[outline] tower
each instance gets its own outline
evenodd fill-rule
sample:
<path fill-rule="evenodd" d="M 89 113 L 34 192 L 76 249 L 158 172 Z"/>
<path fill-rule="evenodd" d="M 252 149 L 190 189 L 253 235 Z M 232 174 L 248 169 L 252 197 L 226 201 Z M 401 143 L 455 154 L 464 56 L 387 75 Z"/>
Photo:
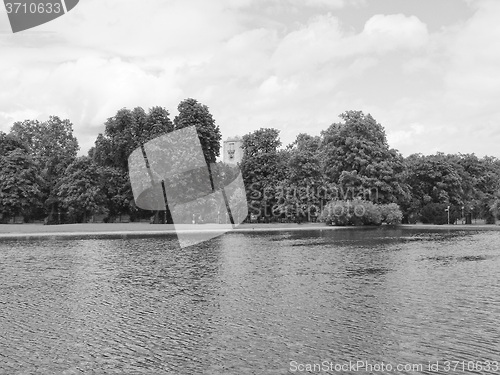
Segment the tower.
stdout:
<path fill-rule="evenodd" d="M 231 137 L 227 138 L 227 140 L 223 142 L 223 163 L 235 165 L 241 161 L 243 156 L 242 142 L 242 138 L 238 136 L 234 136 L 236 137 Z"/>

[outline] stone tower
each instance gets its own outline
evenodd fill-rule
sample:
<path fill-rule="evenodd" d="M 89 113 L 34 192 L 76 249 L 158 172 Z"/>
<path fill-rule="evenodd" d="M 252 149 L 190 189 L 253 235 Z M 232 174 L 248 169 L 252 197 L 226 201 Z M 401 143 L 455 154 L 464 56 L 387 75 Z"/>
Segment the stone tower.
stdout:
<path fill-rule="evenodd" d="M 242 142 L 242 138 L 238 136 L 232 137 L 227 138 L 227 140 L 223 142 L 223 162 L 229 164 L 235 165 L 241 161 L 243 156 Z"/>

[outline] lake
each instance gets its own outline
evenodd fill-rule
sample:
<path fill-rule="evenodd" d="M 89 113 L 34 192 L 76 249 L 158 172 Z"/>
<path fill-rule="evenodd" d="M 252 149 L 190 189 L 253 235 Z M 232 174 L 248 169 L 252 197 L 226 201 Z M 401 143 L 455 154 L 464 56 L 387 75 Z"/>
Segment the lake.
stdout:
<path fill-rule="evenodd" d="M 436 374 L 436 364 L 439 373 L 500 373 L 500 306 L 500 232 L 395 229 L 380 228 L 260 233 L 230 233 L 198 245 L 181 249 L 173 236 L 148 238 L 56 240 L 12 240 L 0 242 L 0 374 L 210 374 L 367 373 Z"/>

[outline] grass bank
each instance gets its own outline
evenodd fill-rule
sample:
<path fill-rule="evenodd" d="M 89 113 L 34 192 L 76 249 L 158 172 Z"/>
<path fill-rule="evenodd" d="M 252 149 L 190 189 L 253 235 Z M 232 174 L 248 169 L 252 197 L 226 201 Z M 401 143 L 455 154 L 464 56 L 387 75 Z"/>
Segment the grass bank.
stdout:
<path fill-rule="evenodd" d="M 91 237 L 145 237 L 158 235 L 174 234 L 178 231 L 188 232 L 213 231 L 225 230 L 223 226 L 214 224 L 193 225 L 187 225 L 176 228 L 172 225 L 158 224 L 143 223 L 94 223 L 53 225 L 31 224 L 0 224 L 0 239 L 33 238 L 55 238 L 74 237 L 78 238 Z M 373 228 L 375 227 L 340 227 L 328 226 L 323 223 L 306 223 L 302 224 L 288 223 L 273 223 L 271 224 L 242 224 L 236 227 L 232 232 L 261 232 L 284 231 L 323 230 Z M 399 228 L 410 229 L 443 230 L 500 230 L 500 225 L 483 225 L 479 224 L 465 225 L 435 225 L 415 224 L 413 225 L 400 225 Z"/>

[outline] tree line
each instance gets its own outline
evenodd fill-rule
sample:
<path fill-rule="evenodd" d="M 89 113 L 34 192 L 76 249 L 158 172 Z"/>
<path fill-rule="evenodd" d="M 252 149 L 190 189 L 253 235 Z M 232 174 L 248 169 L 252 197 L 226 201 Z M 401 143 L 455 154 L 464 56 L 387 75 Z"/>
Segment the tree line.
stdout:
<path fill-rule="evenodd" d="M 317 136 L 300 133 L 292 144 L 282 147 L 278 129 L 262 128 L 243 136 L 243 158 L 237 168 L 215 161 L 220 154 L 222 136 L 208 107 L 191 98 L 181 102 L 178 107 L 179 114 L 172 121 L 168 110 L 162 107 L 121 109 L 104 123 L 104 133 L 99 134 L 87 156 L 77 156 L 79 148 L 71 121 L 53 115 L 46 121 L 28 120 L 14 123 L 8 135 L 0 131 L 0 222 L 6 222 L 19 215 L 26 221 L 43 220 L 47 223 L 85 222 L 98 215 L 111 222 L 125 215 L 132 221 L 152 218 L 156 222 L 173 222 L 168 206 L 163 210 L 149 211 L 138 208 L 135 204 L 128 174 L 128 155 L 143 144 L 161 135 L 195 125 L 208 166 L 216 167 L 227 178 L 233 178 L 241 170 L 246 192 L 237 191 L 225 201 L 242 201 L 240 195 L 246 195 L 249 211 L 246 221 L 311 221 L 322 220 L 338 224 L 372 224 L 422 221 L 439 224 L 446 222 L 449 213 L 453 221 L 470 213 L 493 224 L 498 217 L 500 205 L 500 160 L 494 157 L 479 158 L 473 154 L 457 154 L 411 155 L 405 158 L 396 150 L 389 147 L 384 129 L 371 115 L 358 111 L 348 111 L 340 115 L 340 121 L 332 124 Z M 199 220 L 221 222 L 219 207 L 217 216 L 204 211 Z M 363 218 L 356 221 L 356 207 L 347 208 L 346 203 L 353 202 L 362 208 Z M 345 216 L 331 215 L 341 208 Z"/>

